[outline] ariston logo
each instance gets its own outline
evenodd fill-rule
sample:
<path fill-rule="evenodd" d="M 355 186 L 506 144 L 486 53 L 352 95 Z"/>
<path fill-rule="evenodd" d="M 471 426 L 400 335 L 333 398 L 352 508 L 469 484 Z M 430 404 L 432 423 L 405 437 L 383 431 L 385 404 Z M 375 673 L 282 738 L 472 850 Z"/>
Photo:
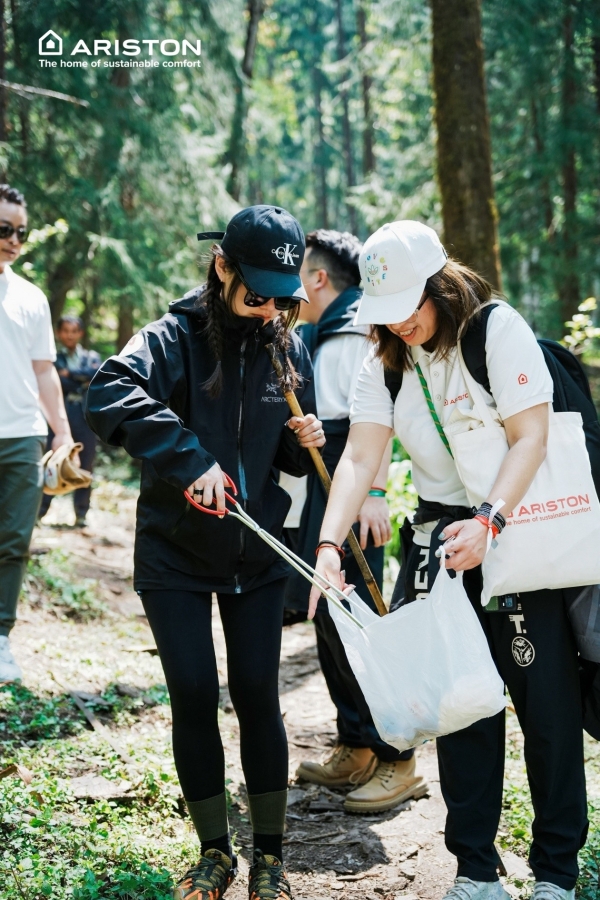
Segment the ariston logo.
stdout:
<path fill-rule="evenodd" d="M 134 61 L 130 60 L 114 61 L 114 57 L 154 57 L 159 54 L 165 57 L 186 56 L 190 55 L 197 58 L 201 56 L 201 40 L 195 40 L 166 38 L 144 39 L 128 38 L 123 40 L 95 39 L 87 42 L 83 39 L 78 39 L 69 53 L 65 51 L 64 55 L 81 58 L 69 61 L 61 60 L 59 65 L 71 67 L 103 66 L 107 67 L 126 66 L 158 66 L 159 62 L 155 59 Z M 63 38 L 51 29 L 38 39 L 39 53 L 40 57 L 63 56 Z M 187 60 L 180 61 L 166 60 L 162 66 L 201 66 L 199 59 Z M 59 63 L 40 59 L 40 65 L 56 67 Z M 86 58 L 91 58 L 89 64 Z"/>

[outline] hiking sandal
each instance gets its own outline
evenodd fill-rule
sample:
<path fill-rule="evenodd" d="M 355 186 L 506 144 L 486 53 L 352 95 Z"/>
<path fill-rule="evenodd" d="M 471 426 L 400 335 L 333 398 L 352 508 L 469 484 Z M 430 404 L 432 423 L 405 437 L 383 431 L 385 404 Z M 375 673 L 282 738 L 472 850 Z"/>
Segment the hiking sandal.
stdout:
<path fill-rule="evenodd" d="M 173 894 L 173 900 L 219 900 L 237 875 L 237 861 L 234 855 L 231 859 L 219 850 L 215 848 L 210 848 L 202 855 L 198 864 L 189 870 L 175 888 Z"/>

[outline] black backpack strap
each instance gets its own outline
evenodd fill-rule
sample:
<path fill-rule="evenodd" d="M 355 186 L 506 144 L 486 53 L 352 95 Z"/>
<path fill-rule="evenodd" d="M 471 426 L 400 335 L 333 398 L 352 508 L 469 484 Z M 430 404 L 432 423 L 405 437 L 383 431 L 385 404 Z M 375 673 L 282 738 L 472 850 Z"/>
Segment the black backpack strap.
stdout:
<path fill-rule="evenodd" d="M 487 392 L 491 394 L 487 366 L 485 346 L 488 320 L 493 310 L 497 308 L 499 304 L 490 304 L 482 308 L 479 314 L 470 323 L 461 341 L 461 347 L 466 366 L 473 377 Z"/>
<path fill-rule="evenodd" d="M 390 369 L 384 368 L 384 376 L 385 384 L 390 394 L 393 404 L 395 402 L 401 387 L 403 379 L 403 373 Z"/>

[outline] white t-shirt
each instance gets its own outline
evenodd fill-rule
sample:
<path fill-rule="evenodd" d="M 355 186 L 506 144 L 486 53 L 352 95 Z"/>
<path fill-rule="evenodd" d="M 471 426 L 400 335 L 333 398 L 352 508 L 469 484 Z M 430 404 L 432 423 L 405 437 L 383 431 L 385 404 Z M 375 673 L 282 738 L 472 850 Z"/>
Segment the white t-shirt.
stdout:
<path fill-rule="evenodd" d="M 31 360 L 44 360 L 55 361 L 56 353 L 48 301 L 41 290 L 6 266 L 0 277 L 0 439 L 33 436 L 45 436 L 48 432 L 47 424 L 39 406 L 39 398 L 37 381 Z"/>
<path fill-rule="evenodd" d="M 314 378 L 317 410 L 320 419 L 342 419 L 348 417 L 358 378 L 363 364 L 372 346 L 365 335 L 357 334 L 340 334 L 326 340 L 316 351 L 314 363 Z M 306 477 L 297 478 L 282 472 L 280 476 L 280 485 L 292 496 L 292 505 L 285 522 L 285 527 L 292 528 L 299 527 L 303 507 L 306 500 Z"/>
<path fill-rule="evenodd" d="M 466 494 L 455 465 L 437 432 L 415 369 L 403 373 L 402 385 L 394 406 L 384 380 L 383 364 L 371 351 L 362 368 L 351 410 L 351 423 L 376 423 L 392 428 L 412 460 L 412 480 L 419 494 L 423 499 L 451 505 L 469 506 Z M 503 420 L 535 405 L 553 401 L 553 382 L 533 333 L 522 317 L 507 304 L 501 303 L 489 316 L 486 339 L 486 354 L 488 374 L 493 397 L 482 389 L 488 406 L 497 408 Z M 419 363 L 429 388 L 437 414 L 444 427 L 455 407 L 471 408 L 472 404 L 454 350 L 446 361 L 436 361 L 421 347 L 411 348 L 414 361 Z"/>
<path fill-rule="evenodd" d="M 314 376 L 317 408 L 320 419 L 343 419 L 348 417 L 362 366 L 372 346 L 364 334 L 340 334 L 326 340 L 316 351 L 314 362 Z"/>

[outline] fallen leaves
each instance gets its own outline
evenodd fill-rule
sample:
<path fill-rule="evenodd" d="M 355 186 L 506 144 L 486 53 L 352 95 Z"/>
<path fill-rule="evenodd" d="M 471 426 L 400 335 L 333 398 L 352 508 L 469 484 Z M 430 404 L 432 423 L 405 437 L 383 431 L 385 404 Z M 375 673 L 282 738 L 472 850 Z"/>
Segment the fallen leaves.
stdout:
<path fill-rule="evenodd" d="M 33 779 L 33 773 L 24 766 L 16 764 L 12 764 L 0 771 L 0 779 L 15 775 L 21 779 L 27 786 L 30 785 Z"/>

